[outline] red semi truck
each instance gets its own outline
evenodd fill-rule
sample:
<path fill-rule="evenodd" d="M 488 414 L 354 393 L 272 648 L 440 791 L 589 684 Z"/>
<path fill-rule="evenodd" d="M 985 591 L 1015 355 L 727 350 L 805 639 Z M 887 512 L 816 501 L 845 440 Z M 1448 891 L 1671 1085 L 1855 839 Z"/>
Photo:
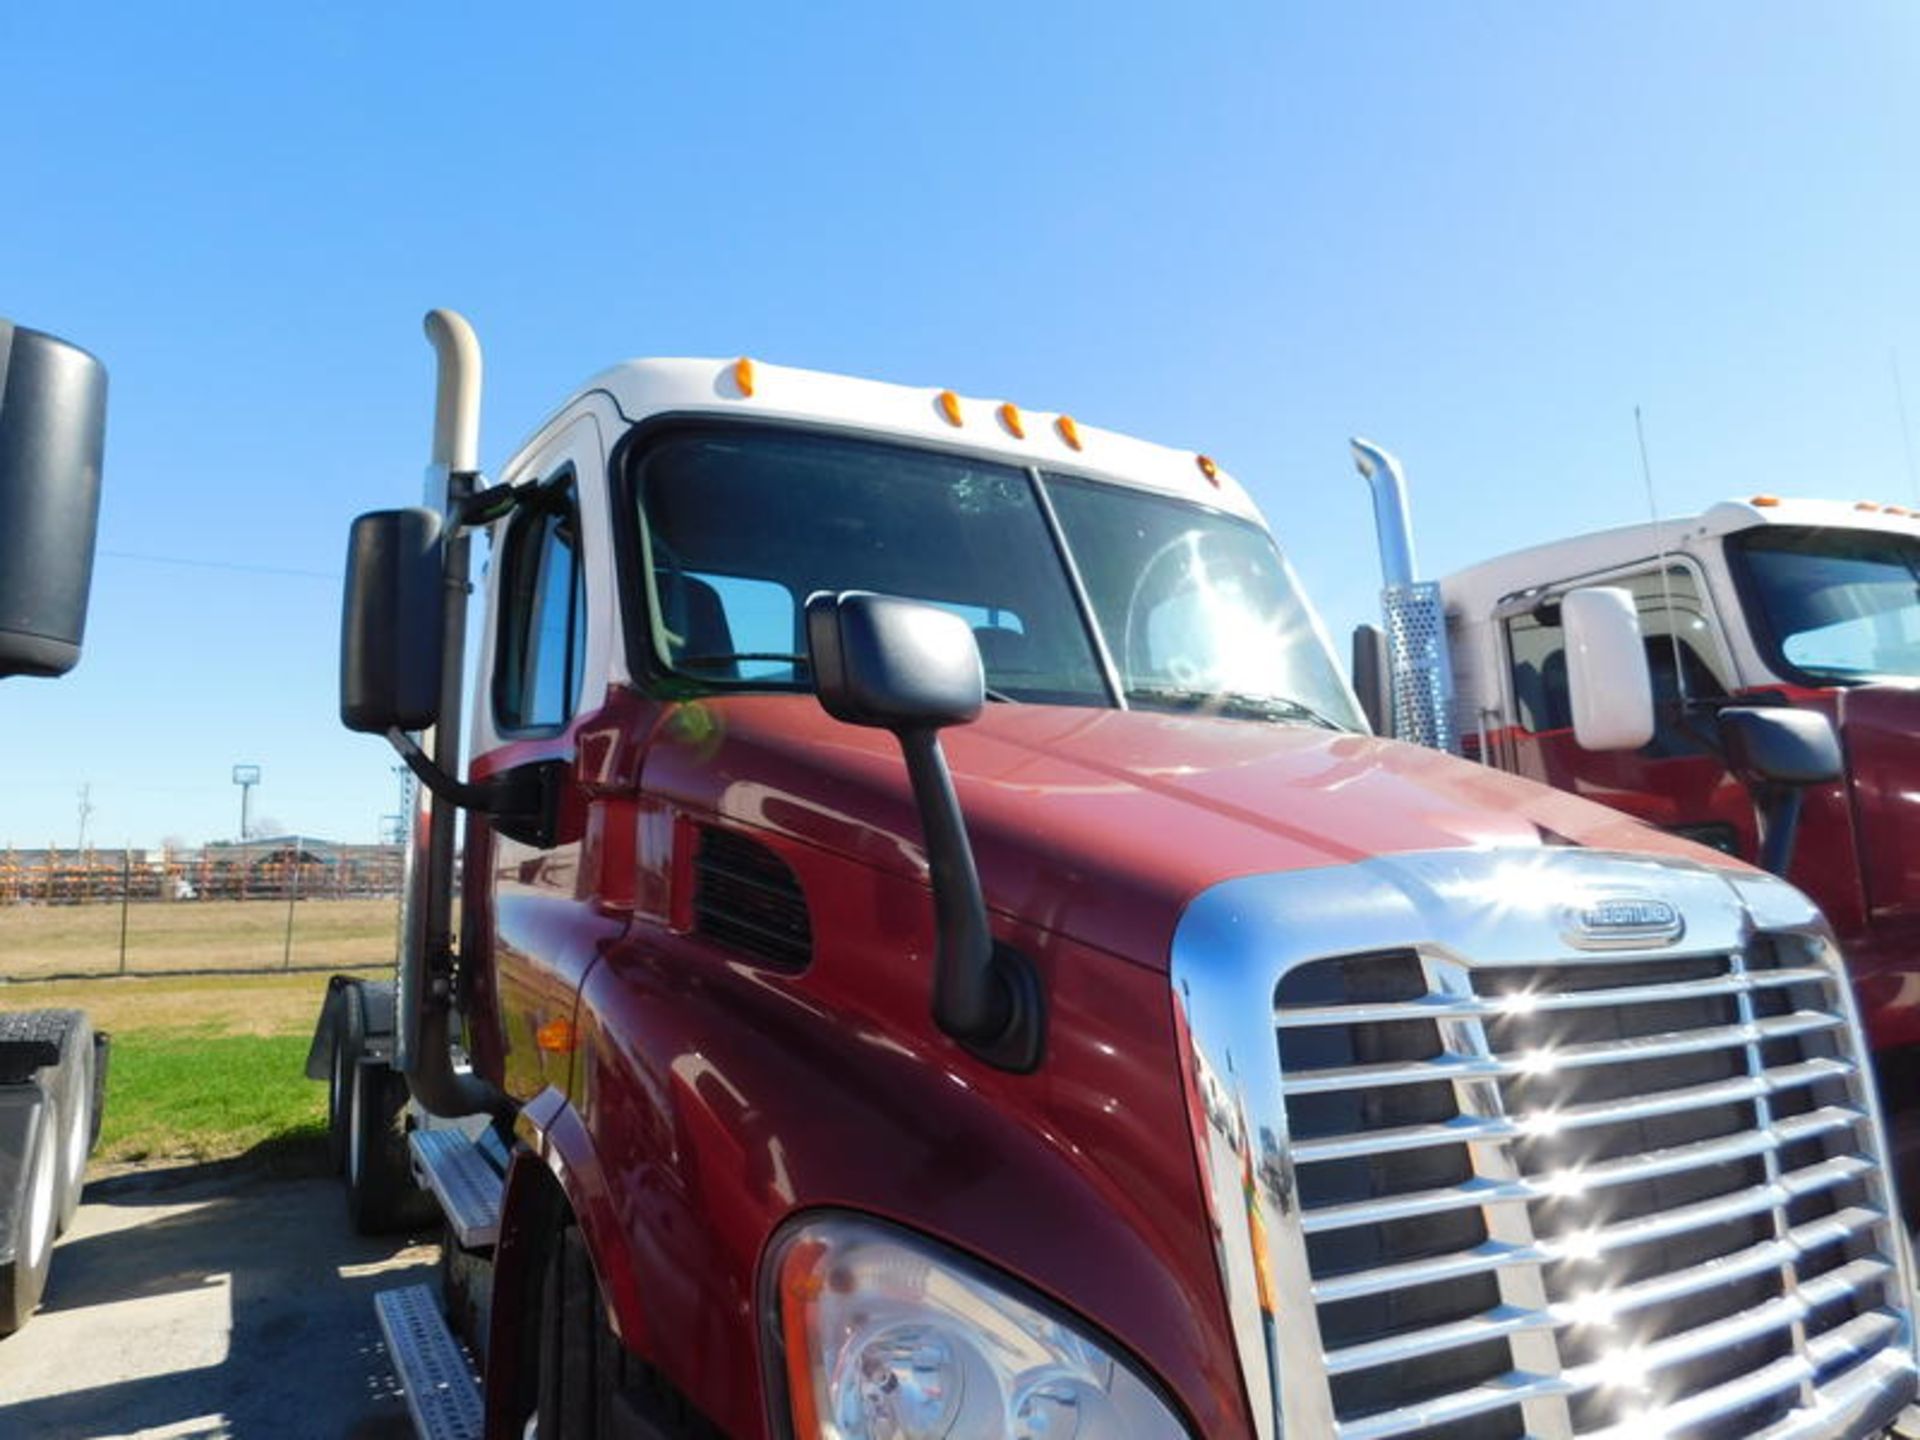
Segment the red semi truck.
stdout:
<path fill-rule="evenodd" d="M 1756 496 L 1719 503 L 1700 514 L 1564 538 L 1475 564 L 1432 585 L 1444 617 L 1454 726 L 1464 753 L 1501 769 L 1602 801 L 1660 828 L 1765 864 L 1765 779 L 1746 772 L 1728 748 L 1720 717 L 1757 707 L 1800 724 L 1819 716 L 1839 741 L 1837 773 L 1804 786 L 1795 840 L 1773 864 L 1816 901 L 1840 938 L 1871 1045 L 1905 1077 L 1920 1079 L 1920 805 L 1913 737 L 1920 731 L 1920 515 L 1899 505 Z M 1580 687 L 1568 681 L 1575 650 L 1564 612 L 1567 596 L 1603 588 L 1618 592 L 1640 635 L 1620 652 L 1621 670 Z M 1638 713 L 1614 741 L 1583 734 L 1577 722 L 1581 688 Z M 1356 441 L 1377 484 L 1398 484 L 1392 459 Z M 1411 542 L 1385 539 L 1383 554 Z"/>
<path fill-rule="evenodd" d="M 0 318 L 0 676 L 60 676 L 79 659 L 91 577 L 105 426 L 106 373 L 99 360 L 63 340 Z M 95 1033 L 83 1011 L 60 1010 L 0 1011 L 0 1337 L 23 1327 L 41 1300 L 57 1237 L 78 1209 L 88 1157 L 98 1137 L 108 1057 L 107 1036 Z"/>
<path fill-rule="evenodd" d="M 395 744 L 422 779 L 396 982 L 331 986 L 308 1068 L 331 1085 L 354 1213 L 365 1224 L 406 1221 L 410 1169 L 446 1213 L 452 1312 L 479 1356 L 481 1394 L 424 1288 L 383 1296 L 381 1310 L 421 1427 L 431 1434 L 1129 1440 L 1515 1436 L 1873 1436 L 1899 1424 L 1916 1391 L 1910 1267 L 1848 985 L 1819 913 L 1779 879 L 1566 794 L 1369 734 L 1316 622 L 1246 492 L 1214 461 L 1009 405 L 744 361 L 633 361 L 589 381 L 486 484 L 476 470 L 479 350 L 463 320 L 434 312 L 440 395 L 428 505 L 355 522 L 343 629 L 342 718 Z M 490 543 L 473 646 L 465 632 L 475 536 Z"/>

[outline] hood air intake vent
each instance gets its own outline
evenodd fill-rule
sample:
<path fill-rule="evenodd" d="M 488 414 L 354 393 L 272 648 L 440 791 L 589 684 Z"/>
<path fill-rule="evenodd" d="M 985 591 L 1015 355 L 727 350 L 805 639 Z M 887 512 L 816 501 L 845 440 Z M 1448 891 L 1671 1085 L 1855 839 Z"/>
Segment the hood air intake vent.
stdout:
<path fill-rule="evenodd" d="M 779 969 L 797 971 L 806 967 L 812 958 L 811 935 L 805 896 L 792 869 L 768 847 L 739 833 L 703 826 L 695 862 L 696 881 L 694 901 L 696 933 Z"/>

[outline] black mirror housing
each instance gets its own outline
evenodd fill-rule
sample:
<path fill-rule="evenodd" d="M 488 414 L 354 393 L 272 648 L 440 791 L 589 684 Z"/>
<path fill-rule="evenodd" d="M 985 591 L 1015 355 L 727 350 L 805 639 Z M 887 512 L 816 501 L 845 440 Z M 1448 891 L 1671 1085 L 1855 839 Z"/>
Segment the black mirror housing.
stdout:
<path fill-rule="evenodd" d="M 1839 779 L 1843 772 L 1843 760 L 1835 730 L 1826 715 L 1810 710 L 1767 707 L 1727 707 L 1718 712 L 1718 730 L 1730 769 L 1747 784 L 1799 787 L 1828 783 Z"/>
<path fill-rule="evenodd" d="M 431 727 L 437 719 L 442 679 L 444 606 L 444 549 L 440 517 L 430 509 L 418 508 L 366 513 L 355 520 L 350 530 L 341 639 L 340 714 L 347 729 L 380 735 L 394 729 L 409 731 Z"/>
<path fill-rule="evenodd" d="M 59 339 L 0 319 L 0 675 L 58 676 L 73 667 L 80 655 L 90 588 L 99 503 L 105 425 L 106 371 L 97 358 Z"/>
<path fill-rule="evenodd" d="M 984 707 L 984 674 L 977 644 L 965 619 L 937 607 L 896 597 L 856 591 L 837 594 L 822 592 L 809 597 L 805 610 L 808 645 L 819 701 L 830 715 L 847 723 L 891 729 L 936 729 L 971 722 Z"/>

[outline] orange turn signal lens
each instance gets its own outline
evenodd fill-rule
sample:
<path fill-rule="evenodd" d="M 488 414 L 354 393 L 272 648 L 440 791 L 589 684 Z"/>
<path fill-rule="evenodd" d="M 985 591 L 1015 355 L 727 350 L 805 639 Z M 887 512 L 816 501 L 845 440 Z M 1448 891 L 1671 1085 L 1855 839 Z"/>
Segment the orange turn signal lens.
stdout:
<path fill-rule="evenodd" d="M 536 1047 L 544 1052 L 559 1054 L 571 1053 L 576 1047 L 577 1039 L 575 1027 L 572 1021 L 563 1018 L 549 1021 L 539 1026 L 535 1033 Z"/>
<path fill-rule="evenodd" d="M 735 362 L 732 368 L 733 378 L 742 395 L 751 398 L 755 390 L 755 374 L 753 362 L 749 358 L 742 357 Z"/>
<path fill-rule="evenodd" d="M 998 408 L 997 414 L 1005 428 L 1016 438 L 1026 438 L 1023 418 L 1017 406 L 1007 401 Z"/>
<path fill-rule="evenodd" d="M 1749 503 L 1754 506 L 1764 508 L 1776 507 L 1781 503 L 1778 497 L 1768 494 L 1759 494 L 1751 497 Z"/>
<path fill-rule="evenodd" d="M 937 397 L 939 407 L 943 415 L 949 423 L 957 427 L 963 425 L 963 412 L 960 397 L 952 390 L 942 390 Z"/>
<path fill-rule="evenodd" d="M 1061 414 L 1056 421 L 1056 428 L 1063 441 L 1070 447 L 1077 451 L 1083 448 L 1082 442 L 1076 422 L 1069 415 Z"/>

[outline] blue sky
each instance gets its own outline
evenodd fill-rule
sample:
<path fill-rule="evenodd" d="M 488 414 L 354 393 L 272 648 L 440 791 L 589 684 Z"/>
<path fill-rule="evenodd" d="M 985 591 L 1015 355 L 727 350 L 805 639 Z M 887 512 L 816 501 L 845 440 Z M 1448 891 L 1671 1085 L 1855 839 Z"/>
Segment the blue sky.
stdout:
<path fill-rule="evenodd" d="M 0 696 L 0 844 L 73 843 L 83 783 L 98 841 L 223 838 L 238 825 L 233 763 L 263 767 L 254 813 L 303 831 L 363 840 L 394 805 L 389 752 L 335 721 L 338 572 L 349 517 L 416 497 L 430 429 L 431 370 L 418 316 L 436 303 L 466 310 L 488 350 L 483 456 L 491 466 L 578 381 L 614 359 L 640 354 L 736 354 L 997 396 L 1215 454 L 1252 486 L 1337 637 L 1374 611 L 1371 515 L 1344 442 L 1364 432 L 1407 462 L 1425 574 L 1571 530 L 1644 518 L 1632 407 L 1642 406 L 1663 510 L 1675 514 L 1754 489 L 1913 500 L 1891 358 L 1920 412 L 1920 8 L 1884 3 L 1341 4 L 1218 6 L 577 6 L 535 19 L 532 7 L 416 1 L 402 6 L 8 6 L 0 10 L 8 137 L 0 184 L 0 312 L 93 348 L 112 372 L 106 496 L 86 659 L 65 682 L 9 681 Z"/>

